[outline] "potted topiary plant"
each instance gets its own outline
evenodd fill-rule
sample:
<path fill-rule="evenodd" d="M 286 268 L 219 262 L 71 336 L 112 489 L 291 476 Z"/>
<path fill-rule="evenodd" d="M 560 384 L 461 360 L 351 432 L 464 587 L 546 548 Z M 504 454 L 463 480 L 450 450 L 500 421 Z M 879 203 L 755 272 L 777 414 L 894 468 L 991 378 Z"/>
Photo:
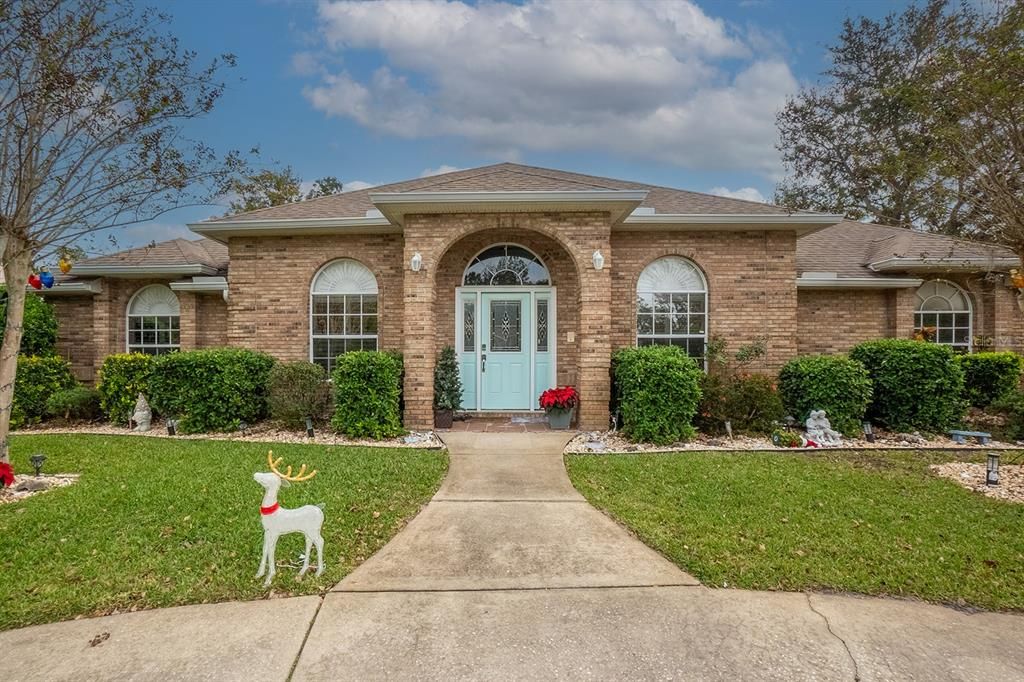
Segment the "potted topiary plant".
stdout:
<path fill-rule="evenodd" d="M 454 349 L 449 346 L 441 350 L 434 373 L 434 422 L 436 428 L 451 428 L 455 411 L 461 409 L 462 389 L 458 365 Z"/>
<path fill-rule="evenodd" d="M 545 409 L 550 427 L 556 430 L 567 430 L 572 420 L 573 413 L 579 399 L 578 391 L 573 386 L 550 388 L 541 394 L 539 402 L 541 407 Z"/>

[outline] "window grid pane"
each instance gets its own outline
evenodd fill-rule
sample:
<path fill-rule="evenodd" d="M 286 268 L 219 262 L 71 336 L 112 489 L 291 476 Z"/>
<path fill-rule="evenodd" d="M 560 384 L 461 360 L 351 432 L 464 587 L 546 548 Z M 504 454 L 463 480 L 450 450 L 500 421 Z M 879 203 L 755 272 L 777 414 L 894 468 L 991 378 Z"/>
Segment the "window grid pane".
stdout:
<path fill-rule="evenodd" d="M 128 315 L 128 320 L 127 351 L 153 355 L 162 355 L 180 349 L 180 316 Z"/>
<path fill-rule="evenodd" d="M 954 350 L 966 352 L 970 350 L 970 314 L 965 312 L 952 313 L 916 312 L 915 317 L 915 327 L 921 331 L 925 340 L 943 345 L 951 346 Z"/>
<path fill-rule="evenodd" d="M 312 299 L 311 344 L 313 362 L 324 367 L 329 374 L 333 370 L 336 358 L 344 353 L 361 350 L 378 350 L 378 300 L 376 294 L 313 294 Z"/>
<path fill-rule="evenodd" d="M 707 307 L 706 292 L 643 292 L 638 294 L 636 306 L 637 336 L 637 346 L 660 345 L 673 345 L 681 348 L 698 362 L 703 363 L 706 350 L 707 322 Z"/>

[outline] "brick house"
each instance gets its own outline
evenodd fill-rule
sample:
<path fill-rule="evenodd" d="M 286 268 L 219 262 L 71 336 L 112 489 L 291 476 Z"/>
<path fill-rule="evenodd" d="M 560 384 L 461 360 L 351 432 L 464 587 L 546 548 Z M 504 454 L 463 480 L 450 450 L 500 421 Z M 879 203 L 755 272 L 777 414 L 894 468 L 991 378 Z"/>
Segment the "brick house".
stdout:
<path fill-rule="evenodd" d="M 537 409 L 537 395 L 549 386 L 571 384 L 580 389 L 579 427 L 598 430 L 608 423 L 610 357 L 615 348 L 669 342 L 700 358 L 710 337 L 722 337 L 734 348 L 763 338 L 768 348 L 759 368 L 771 372 L 798 354 L 844 351 L 861 340 L 885 336 L 910 337 L 918 327 L 934 328 L 933 340 L 967 350 L 1024 346 L 1024 319 L 1004 273 L 1018 262 L 1010 252 L 980 244 L 757 203 L 581 174 L 503 163 L 259 210 L 189 225 L 203 239 L 179 239 L 81 262 L 46 295 L 57 305 L 60 322 L 59 347 L 82 380 L 91 381 L 106 354 L 131 350 L 153 353 L 224 345 L 260 349 L 284 360 L 311 360 L 330 368 L 337 354 L 353 349 L 397 349 L 405 355 L 405 426 L 428 429 L 432 421 L 433 366 L 441 347 L 456 347 L 469 410 L 513 412 Z"/>

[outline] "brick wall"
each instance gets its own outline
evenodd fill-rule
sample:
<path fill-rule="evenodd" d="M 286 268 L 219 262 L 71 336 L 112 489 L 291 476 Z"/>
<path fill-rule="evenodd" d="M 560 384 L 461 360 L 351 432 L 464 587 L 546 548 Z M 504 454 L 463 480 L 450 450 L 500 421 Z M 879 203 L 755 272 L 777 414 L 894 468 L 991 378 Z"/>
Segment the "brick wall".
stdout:
<path fill-rule="evenodd" d="M 862 341 L 890 336 L 893 326 L 891 310 L 893 306 L 894 290 L 802 289 L 798 295 L 798 353 L 802 355 L 843 353 Z"/>
<path fill-rule="evenodd" d="M 369 268 L 376 276 L 379 289 L 379 344 L 382 349 L 402 347 L 403 310 L 402 235 L 346 235 L 342 236 L 322 236 L 235 238 L 229 240 L 230 267 L 225 338 L 228 345 L 262 350 L 284 360 L 309 360 L 309 295 L 313 277 L 322 266 L 339 258 L 353 258 Z"/>
<path fill-rule="evenodd" d="M 227 345 L 227 305 L 220 292 L 214 293 L 197 295 L 198 308 L 197 317 L 197 328 L 196 346 L 200 348 L 222 347 Z"/>
<path fill-rule="evenodd" d="M 661 257 L 673 255 L 685 257 L 695 263 L 703 272 L 708 284 L 708 334 L 726 339 L 732 351 L 761 337 L 767 337 L 767 355 L 756 369 L 777 369 L 796 354 L 797 320 L 797 295 L 795 283 L 795 234 L 787 232 L 663 232 L 646 233 L 618 232 L 612 234 L 610 260 L 612 279 L 612 346 L 616 348 L 635 345 L 636 325 L 635 304 L 636 286 L 640 273 L 648 264 Z"/>
<path fill-rule="evenodd" d="M 91 296 L 54 296 L 45 299 L 54 306 L 58 322 L 57 350 L 59 354 L 69 361 L 76 378 L 84 382 L 92 382 L 98 365 L 96 361 L 94 340 L 93 317 L 93 301 Z"/>

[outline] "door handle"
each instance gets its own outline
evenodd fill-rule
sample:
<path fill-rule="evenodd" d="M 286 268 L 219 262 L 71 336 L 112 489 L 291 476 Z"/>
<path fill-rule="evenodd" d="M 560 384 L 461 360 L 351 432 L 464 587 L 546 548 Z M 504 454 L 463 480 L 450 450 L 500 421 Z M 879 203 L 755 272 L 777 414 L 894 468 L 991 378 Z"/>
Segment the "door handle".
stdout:
<path fill-rule="evenodd" d="M 482 354 L 481 357 L 481 373 L 485 372 L 486 366 L 486 354 Z"/>

